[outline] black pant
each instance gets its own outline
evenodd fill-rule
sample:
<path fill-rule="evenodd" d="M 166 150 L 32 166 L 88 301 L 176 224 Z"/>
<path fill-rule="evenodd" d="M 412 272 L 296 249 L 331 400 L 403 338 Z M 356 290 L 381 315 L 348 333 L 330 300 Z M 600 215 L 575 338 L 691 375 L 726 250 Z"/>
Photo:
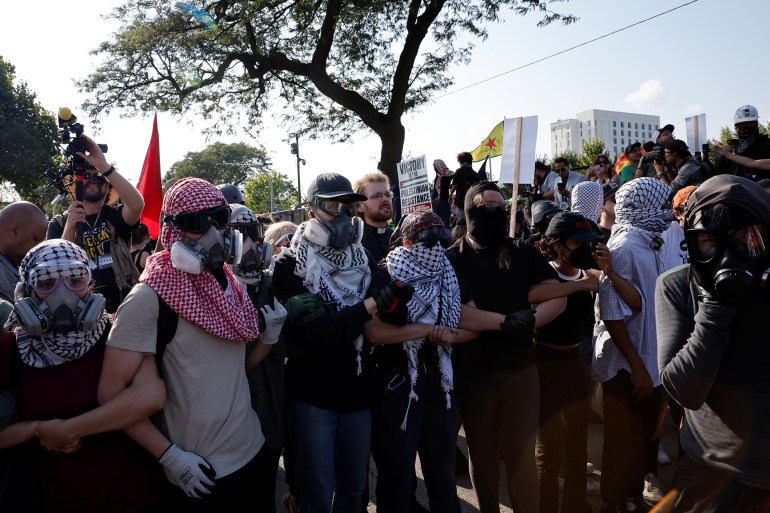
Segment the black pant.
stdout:
<path fill-rule="evenodd" d="M 650 396 L 641 400 L 634 397 L 630 372 L 621 369 L 614 378 L 602 383 L 604 410 L 604 439 L 602 457 L 601 495 L 603 502 L 610 506 L 618 505 L 624 498 L 639 498 L 643 492 L 646 463 L 657 457 L 659 440 L 652 440 L 656 427 L 662 391 L 662 386 L 656 387 Z"/>
<path fill-rule="evenodd" d="M 216 479 L 216 485 L 213 492 L 200 498 L 188 498 L 182 489 L 169 483 L 169 491 L 167 495 L 165 508 L 168 513 L 207 513 L 215 511 L 232 512 L 275 511 L 275 481 L 270 482 L 268 472 L 269 448 L 264 443 L 262 448 L 248 463 L 238 470 L 224 477 Z"/>
<path fill-rule="evenodd" d="M 536 453 L 540 485 L 540 513 L 559 513 L 559 501 L 558 476 L 563 461 L 564 469 L 564 492 L 561 511 L 565 513 L 586 511 L 587 420 L 588 404 L 585 389 L 585 378 L 583 365 L 579 358 L 579 349 L 569 350 L 556 350 L 539 347 L 536 352 L 540 386 L 540 405 L 539 426 Z"/>

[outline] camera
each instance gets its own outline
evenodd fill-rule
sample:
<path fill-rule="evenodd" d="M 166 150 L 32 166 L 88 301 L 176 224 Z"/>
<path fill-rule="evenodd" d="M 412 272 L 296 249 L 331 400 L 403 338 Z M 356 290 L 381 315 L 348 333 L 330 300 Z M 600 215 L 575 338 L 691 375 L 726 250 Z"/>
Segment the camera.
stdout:
<path fill-rule="evenodd" d="M 77 153 L 84 153 L 88 150 L 85 140 L 81 137 L 84 131 L 84 127 L 81 123 L 77 123 L 77 117 L 73 114 L 69 108 L 64 107 L 59 109 L 58 118 L 58 125 L 61 129 L 60 138 L 60 142 L 67 145 L 64 150 L 65 162 L 62 172 L 62 177 L 69 175 L 82 175 L 86 173 L 87 163 L 84 158 L 80 157 Z M 109 150 L 106 144 L 99 144 L 101 151 L 105 153 Z"/>

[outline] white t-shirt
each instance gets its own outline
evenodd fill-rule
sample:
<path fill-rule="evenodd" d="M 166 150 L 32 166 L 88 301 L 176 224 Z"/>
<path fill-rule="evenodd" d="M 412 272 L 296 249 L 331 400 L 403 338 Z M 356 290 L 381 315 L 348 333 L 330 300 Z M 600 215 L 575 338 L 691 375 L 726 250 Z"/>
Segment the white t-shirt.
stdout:
<path fill-rule="evenodd" d="M 246 344 L 219 339 L 179 317 L 175 337 L 166 346 L 161 365 L 166 385 L 167 395 L 165 406 L 161 412 L 161 430 L 183 450 L 194 452 L 207 460 L 214 468 L 218 477 L 224 477 L 240 469 L 258 453 L 265 441 L 258 418 L 252 406 L 245 368 Z M 118 309 L 115 322 L 107 342 L 108 346 L 145 353 L 156 353 L 158 305 L 157 293 L 146 285 L 141 283 L 135 286 Z"/>

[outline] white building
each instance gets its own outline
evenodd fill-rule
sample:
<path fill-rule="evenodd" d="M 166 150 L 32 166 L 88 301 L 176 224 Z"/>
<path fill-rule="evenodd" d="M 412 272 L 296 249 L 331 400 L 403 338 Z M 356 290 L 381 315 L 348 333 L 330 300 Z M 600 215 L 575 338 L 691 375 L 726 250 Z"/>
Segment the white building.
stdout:
<path fill-rule="evenodd" d="M 637 141 L 643 143 L 655 139 L 660 122 L 659 116 L 593 109 L 576 114 L 576 118 L 561 120 L 551 124 L 551 155 L 557 155 L 566 151 L 573 151 L 581 155 L 583 141 L 590 141 L 596 138 L 603 140 L 607 152 L 614 158 L 623 153 L 626 146 Z"/>

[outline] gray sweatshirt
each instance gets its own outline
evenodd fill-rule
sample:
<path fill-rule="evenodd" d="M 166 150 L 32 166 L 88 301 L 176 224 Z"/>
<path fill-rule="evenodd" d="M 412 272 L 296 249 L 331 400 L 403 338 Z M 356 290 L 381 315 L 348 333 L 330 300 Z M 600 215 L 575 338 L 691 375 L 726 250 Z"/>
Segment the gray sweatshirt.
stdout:
<path fill-rule="evenodd" d="M 662 274 L 657 280 L 655 301 L 658 342 L 658 358 L 661 380 L 668 394 L 685 408 L 685 425 L 680 435 L 683 448 L 690 457 L 701 463 L 730 473 L 735 480 L 747 485 L 770 490 L 770 299 L 757 295 L 738 308 L 706 304 L 697 301 L 697 290 L 689 278 L 689 265 L 685 264 Z"/>

